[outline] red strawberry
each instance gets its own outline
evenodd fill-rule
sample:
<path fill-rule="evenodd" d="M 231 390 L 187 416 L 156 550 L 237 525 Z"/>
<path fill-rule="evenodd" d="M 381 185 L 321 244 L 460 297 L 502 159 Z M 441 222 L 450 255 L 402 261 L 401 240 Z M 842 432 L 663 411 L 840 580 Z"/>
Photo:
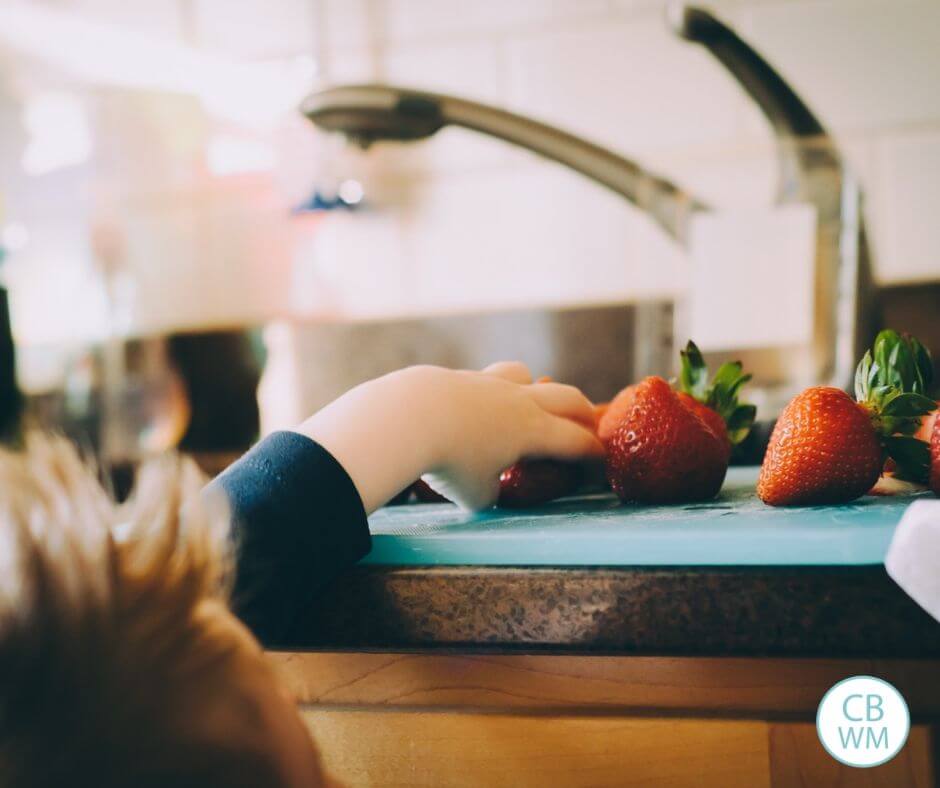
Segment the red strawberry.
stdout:
<path fill-rule="evenodd" d="M 571 494 L 579 487 L 583 478 L 583 469 L 579 464 L 550 460 L 521 460 L 502 472 L 500 479 L 500 488 L 497 506 L 505 508 L 524 508 L 537 506 L 559 497 Z"/>
<path fill-rule="evenodd" d="M 723 439 L 729 458 L 733 446 L 741 442 L 747 436 L 756 414 L 756 408 L 752 405 L 739 403 L 738 394 L 742 386 L 750 380 L 751 376 L 743 373 L 740 362 L 728 362 L 719 367 L 713 378 L 709 381 L 708 369 L 697 346 L 690 340 L 681 352 L 681 370 L 679 378 L 680 398 L 684 404 L 699 415 Z M 604 442 L 609 440 L 632 407 L 635 389 L 634 384 L 622 390 L 607 407 L 598 421 L 598 436 Z"/>
<path fill-rule="evenodd" d="M 929 484 L 934 493 L 940 496 L 940 418 L 935 418 L 930 444 L 930 467 Z"/>
<path fill-rule="evenodd" d="M 930 355 L 916 339 L 900 335 L 893 331 L 882 331 L 876 340 L 873 353 L 867 351 L 856 372 L 855 389 L 857 402 L 839 389 L 824 387 L 807 389 L 792 400 L 783 411 L 773 431 L 761 471 L 757 491 L 762 500 L 775 506 L 841 503 L 858 498 L 872 488 L 884 468 L 886 457 L 893 461 L 894 476 L 902 480 L 924 483 L 927 479 L 930 459 L 927 444 L 914 436 L 923 415 L 936 406 L 923 393 L 930 384 Z"/>
<path fill-rule="evenodd" d="M 679 380 L 680 398 L 724 439 L 729 459 L 733 447 L 746 438 L 755 419 L 756 409 L 754 405 L 738 403 L 738 395 L 741 389 L 751 378 L 751 374 L 744 374 L 741 363 L 737 361 L 724 363 L 720 366 L 711 380 L 703 357 L 695 343 L 690 340 L 681 352 L 681 364 Z"/>
<path fill-rule="evenodd" d="M 598 420 L 597 433 L 600 440 L 605 443 L 613 436 L 622 421 L 632 408 L 634 396 L 637 384 L 632 384 L 623 389 L 604 407 Z"/>
<path fill-rule="evenodd" d="M 621 500 L 651 503 L 665 503 L 711 499 L 718 493 L 727 469 L 727 454 L 724 441 L 701 417 L 685 406 L 667 382 L 659 377 L 648 377 L 634 387 L 632 406 L 606 444 L 608 480 Z"/>
<path fill-rule="evenodd" d="M 760 499 L 773 506 L 845 502 L 864 495 L 878 479 L 882 466 L 882 448 L 867 410 L 855 402 L 843 391 L 830 387 L 815 387 L 802 392 L 787 405 L 774 428 L 761 471 L 757 489 Z"/>
<path fill-rule="evenodd" d="M 499 494 L 497 506 L 505 508 L 524 508 L 537 506 L 555 499 L 575 492 L 583 480 L 583 469 L 579 464 L 550 460 L 521 460 L 501 473 Z M 409 491 L 414 493 L 418 501 L 424 503 L 434 503 L 449 502 L 447 498 L 439 494 L 420 478 L 410 486 Z"/>
<path fill-rule="evenodd" d="M 583 467 L 579 464 L 550 460 L 521 460 L 502 472 L 500 476 L 500 487 L 497 506 L 504 508 L 525 508 L 534 507 L 575 492 L 582 482 L 584 477 Z M 540 383 L 552 382 L 551 376 L 542 376 L 535 382 Z"/>
<path fill-rule="evenodd" d="M 934 427 L 940 413 L 936 408 L 922 418 L 920 425 L 916 432 L 914 433 L 914 437 L 929 443 L 930 442 Z"/>
<path fill-rule="evenodd" d="M 710 407 L 697 400 L 689 394 L 679 391 L 677 395 L 684 406 L 700 417 L 712 430 L 716 435 L 720 437 L 726 450 L 726 454 L 730 457 L 732 447 L 729 439 L 725 422 L 721 415 Z"/>

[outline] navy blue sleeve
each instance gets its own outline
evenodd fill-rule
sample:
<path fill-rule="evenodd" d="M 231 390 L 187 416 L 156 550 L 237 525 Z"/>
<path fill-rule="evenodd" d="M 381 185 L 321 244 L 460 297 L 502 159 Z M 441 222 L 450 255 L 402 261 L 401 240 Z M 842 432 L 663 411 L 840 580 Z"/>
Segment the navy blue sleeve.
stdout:
<path fill-rule="evenodd" d="M 371 544 L 366 515 L 357 490 L 343 467 L 319 444 L 295 432 L 276 432 L 261 441 L 211 483 L 208 489 L 219 488 L 226 494 L 231 510 L 236 563 L 232 608 L 266 647 L 284 646 L 296 617 L 326 584 L 369 552 Z"/>

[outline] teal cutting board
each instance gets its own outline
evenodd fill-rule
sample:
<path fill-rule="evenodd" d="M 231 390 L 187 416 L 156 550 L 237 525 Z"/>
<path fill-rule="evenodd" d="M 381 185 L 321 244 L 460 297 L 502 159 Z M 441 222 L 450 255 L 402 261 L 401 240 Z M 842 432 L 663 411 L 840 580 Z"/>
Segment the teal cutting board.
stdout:
<path fill-rule="evenodd" d="M 612 494 L 563 499 L 533 510 L 495 510 L 472 515 L 449 504 L 426 504 L 388 507 L 375 512 L 369 520 L 374 547 L 363 563 L 389 565 L 595 566 L 674 566 L 869 565 L 882 563 L 896 524 L 913 496 L 883 498 L 868 496 L 846 505 L 782 509 L 765 506 L 754 494 L 757 468 L 731 468 L 719 498 L 706 503 L 666 506 L 621 505 Z"/>

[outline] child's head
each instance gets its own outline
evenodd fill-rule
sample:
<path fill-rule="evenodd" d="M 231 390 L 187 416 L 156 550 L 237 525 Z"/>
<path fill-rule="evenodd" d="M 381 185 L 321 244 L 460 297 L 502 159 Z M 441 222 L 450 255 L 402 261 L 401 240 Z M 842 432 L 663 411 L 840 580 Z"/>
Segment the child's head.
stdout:
<path fill-rule="evenodd" d="M 32 787 L 70 785 L 123 786 L 310 786 L 322 782 L 315 749 L 293 705 L 282 695 L 256 641 L 226 608 L 227 517 L 198 496 L 203 481 L 193 465 L 170 457 L 144 468 L 131 501 L 116 506 L 72 449 L 61 441 L 34 441 L 23 455 L 0 454 L 0 786 Z"/>

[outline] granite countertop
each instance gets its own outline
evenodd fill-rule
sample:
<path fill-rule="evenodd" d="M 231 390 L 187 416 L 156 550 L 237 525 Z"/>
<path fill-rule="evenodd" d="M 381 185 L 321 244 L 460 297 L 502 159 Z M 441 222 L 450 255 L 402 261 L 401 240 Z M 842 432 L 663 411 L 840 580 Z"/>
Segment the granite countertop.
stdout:
<path fill-rule="evenodd" d="M 880 561 L 908 500 L 865 498 L 848 506 L 776 511 L 754 499 L 755 469 L 732 470 L 720 496 L 714 502 L 682 507 L 624 507 L 605 495 L 559 502 L 536 512 L 466 515 L 447 505 L 413 506 L 382 510 L 370 519 L 374 550 L 368 559 L 339 578 L 298 622 L 290 642 L 278 645 L 290 649 L 591 653 L 651 655 L 939 658 L 940 626 L 888 577 Z"/>
<path fill-rule="evenodd" d="M 688 568 L 505 568 L 465 567 L 403 568 L 363 566 L 344 574 L 300 621 L 286 649 L 373 650 L 435 650 L 721 656 L 940 657 L 940 624 L 909 599 L 879 567 L 745 568 L 710 567 Z"/>

